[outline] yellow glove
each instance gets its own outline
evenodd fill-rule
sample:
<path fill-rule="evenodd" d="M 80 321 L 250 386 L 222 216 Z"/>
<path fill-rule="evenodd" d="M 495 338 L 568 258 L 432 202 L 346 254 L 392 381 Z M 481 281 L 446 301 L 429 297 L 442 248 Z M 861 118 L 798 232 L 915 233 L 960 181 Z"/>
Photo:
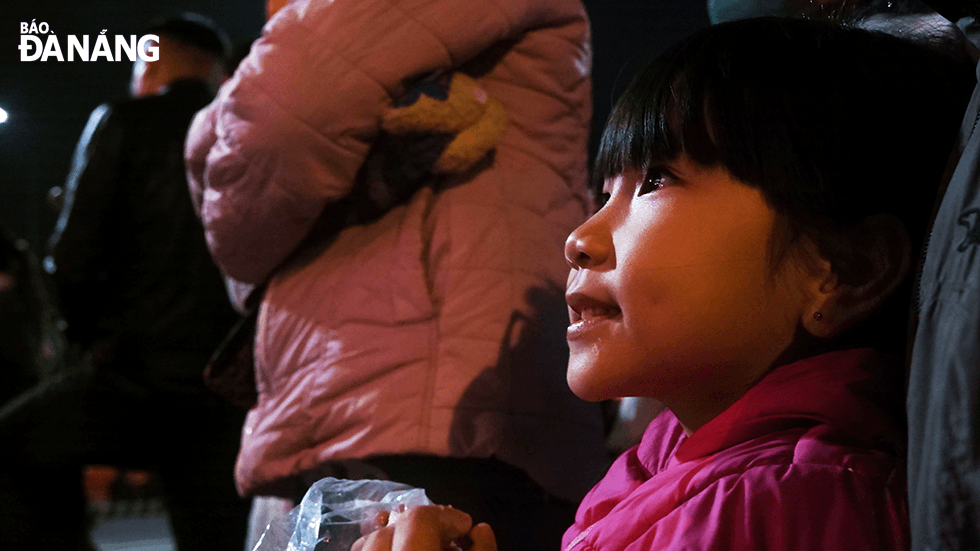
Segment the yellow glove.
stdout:
<path fill-rule="evenodd" d="M 502 104 L 483 90 L 473 78 L 461 73 L 453 73 L 447 90 L 437 87 L 433 90 L 422 87 L 416 89 L 417 99 L 404 106 L 397 105 L 386 112 L 382 119 L 382 129 L 393 136 L 426 134 L 447 135 L 452 138 L 432 165 L 433 173 L 461 173 L 471 168 L 493 150 L 507 127 L 507 114 Z"/>

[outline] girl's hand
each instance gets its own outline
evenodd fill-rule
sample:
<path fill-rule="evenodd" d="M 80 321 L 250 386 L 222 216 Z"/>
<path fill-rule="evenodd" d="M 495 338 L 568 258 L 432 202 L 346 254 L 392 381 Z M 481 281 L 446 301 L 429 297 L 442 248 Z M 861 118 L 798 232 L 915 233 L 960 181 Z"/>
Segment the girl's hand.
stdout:
<path fill-rule="evenodd" d="M 467 513 L 448 507 L 435 505 L 417 507 L 397 516 L 393 515 L 392 522 L 359 539 L 353 545 L 350 551 L 496 551 L 496 542 L 491 528 L 486 524 L 472 525 L 472 519 Z"/>

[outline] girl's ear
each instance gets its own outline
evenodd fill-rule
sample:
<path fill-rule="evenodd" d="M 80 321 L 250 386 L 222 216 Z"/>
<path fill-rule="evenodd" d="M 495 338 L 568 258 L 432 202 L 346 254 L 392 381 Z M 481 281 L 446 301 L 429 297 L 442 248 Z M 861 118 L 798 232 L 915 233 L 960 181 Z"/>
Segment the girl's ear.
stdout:
<path fill-rule="evenodd" d="M 801 322 L 808 333 L 819 338 L 832 338 L 864 319 L 881 304 L 901 283 L 910 269 L 911 257 L 911 247 L 908 234 L 900 220 L 892 215 L 875 215 L 866 219 L 855 231 L 862 245 L 861 250 L 857 253 L 862 255 L 866 268 L 859 274 L 849 274 L 846 279 L 836 272 L 831 262 L 821 257 L 818 258 L 809 285 L 809 306 L 803 310 Z"/>

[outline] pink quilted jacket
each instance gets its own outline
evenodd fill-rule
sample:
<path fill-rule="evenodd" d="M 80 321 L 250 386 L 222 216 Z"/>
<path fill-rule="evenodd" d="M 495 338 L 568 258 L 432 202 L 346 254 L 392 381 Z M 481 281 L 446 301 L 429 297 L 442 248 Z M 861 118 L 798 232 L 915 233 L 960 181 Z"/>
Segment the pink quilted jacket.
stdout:
<path fill-rule="evenodd" d="M 552 493 L 571 499 L 581 497 L 604 462 L 598 407 L 576 400 L 565 384 L 564 238 L 586 215 L 586 147 L 590 109 L 588 20 L 578 0 L 296 0 L 275 16 L 233 77 L 191 127 L 187 148 L 192 193 L 198 203 L 213 256 L 238 288 L 269 281 L 260 310 L 256 349 L 259 402 L 248 415 L 235 476 L 242 494 L 259 493 L 278 480 L 331 460 L 362 458 L 375 454 L 427 453 L 445 456 L 496 457 L 523 469 Z M 467 71 L 507 108 L 510 123 L 489 167 L 475 174 L 423 190 L 373 223 L 349 226 L 333 239 L 318 239 L 314 225 L 324 211 L 349 194 L 379 130 L 380 115 L 403 93 L 405 79 L 448 68 Z"/>

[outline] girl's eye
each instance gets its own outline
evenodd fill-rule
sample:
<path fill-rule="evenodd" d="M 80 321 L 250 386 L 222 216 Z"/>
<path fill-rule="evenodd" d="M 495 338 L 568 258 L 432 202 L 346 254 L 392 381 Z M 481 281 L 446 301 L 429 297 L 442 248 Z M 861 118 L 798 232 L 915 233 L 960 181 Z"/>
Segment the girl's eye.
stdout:
<path fill-rule="evenodd" d="M 647 171 L 637 191 L 639 197 L 648 193 L 657 191 L 665 187 L 670 176 L 669 172 L 662 168 L 653 168 Z"/>

